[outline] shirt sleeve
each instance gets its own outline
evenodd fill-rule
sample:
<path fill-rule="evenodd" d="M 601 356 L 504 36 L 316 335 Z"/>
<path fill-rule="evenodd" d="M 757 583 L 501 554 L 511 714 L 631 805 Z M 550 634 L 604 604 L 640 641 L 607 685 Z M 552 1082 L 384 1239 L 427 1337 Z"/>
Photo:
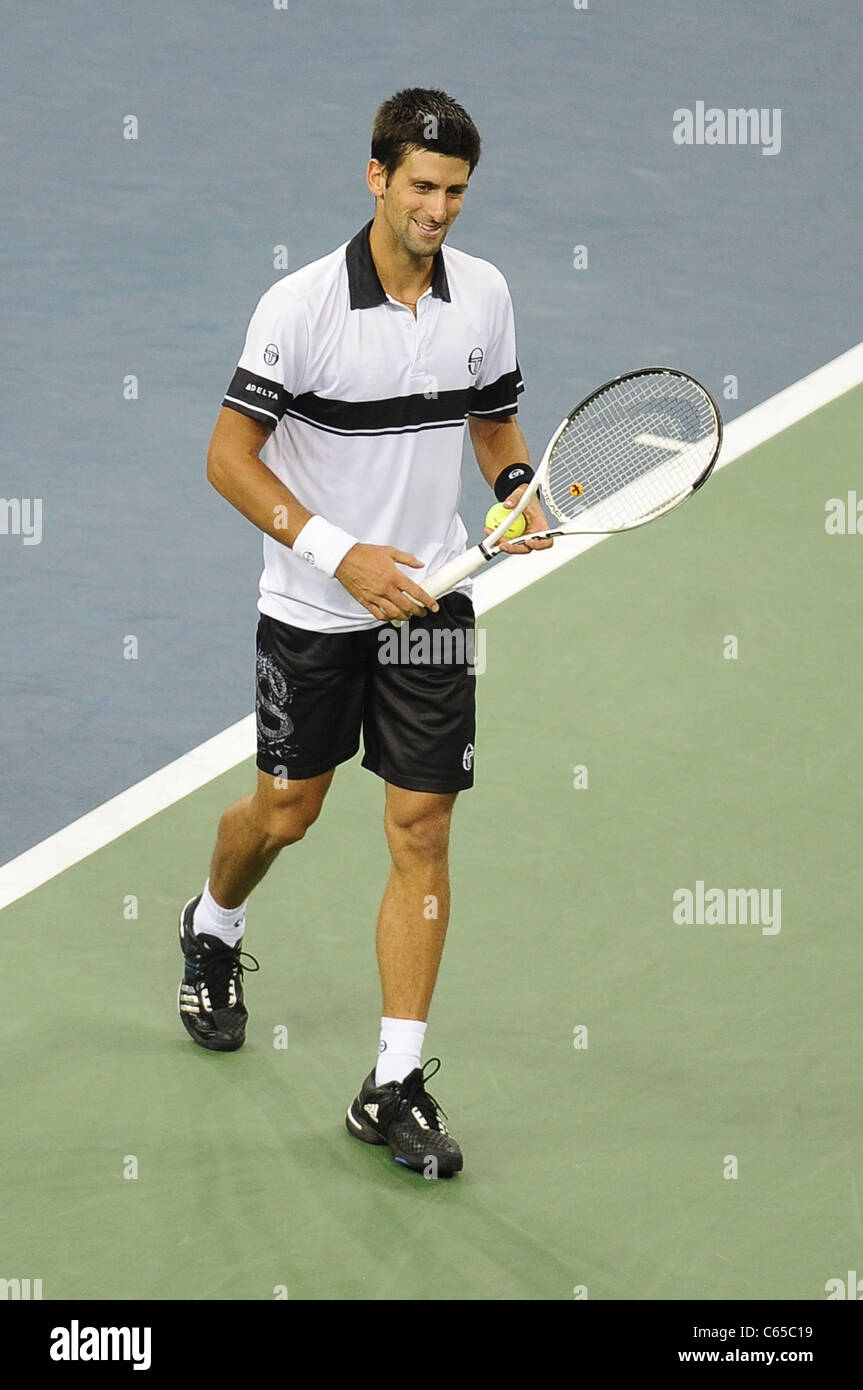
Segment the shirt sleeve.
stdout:
<path fill-rule="evenodd" d="M 278 424 L 291 401 L 300 391 L 307 361 L 309 341 L 308 326 L 304 305 L 285 292 L 282 284 L 276 284 L 262 296 L 249 322 L 242 356 L 222 402 L 223 406 L 273 427 Z"/>
<path fill-rule="evenodd" d="M 504 418 L 517 413 L 517 397 L 525 389 L 516 354 L 514 313 L 510 293 L 504 277 L 498 273 L 498 281 L 490 302 L 490 325 L 486 348 L 478 366 L 468 413 L 485 418 Z"/>

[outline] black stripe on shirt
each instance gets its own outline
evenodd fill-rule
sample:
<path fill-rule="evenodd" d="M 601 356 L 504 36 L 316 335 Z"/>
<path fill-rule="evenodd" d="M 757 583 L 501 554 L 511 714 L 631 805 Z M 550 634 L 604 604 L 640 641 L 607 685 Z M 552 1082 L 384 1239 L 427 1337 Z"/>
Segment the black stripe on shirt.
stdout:
<path fill-rule="evenodd" d="M 403 396 L 363 401 L 346 401 L 320 396 L 313 392 L 305 393 L 294 398 L 290 404 L 290 415 L 314 426 L 348 434 L 395 432 L 463 421 L 470 407 L 473 392 L 469 387 L 458 390 L 443 391 L 433 394 L 417 393 Z"/>
<path fill-rule="evenodd" d="M 368 401 L 346 401 L 320 396 L 311 391 L 291 399 L 287 414 L 312 426 L 332 432 L 352 435 L 406 432 L 452 425 L 462 422 L 469 413 L 488 415 L 517 413 L 516 397 L 523 386 L 519 372 L 510 372 L 484 388 L 469 387 L 430 394 L 420 393 Z"/>

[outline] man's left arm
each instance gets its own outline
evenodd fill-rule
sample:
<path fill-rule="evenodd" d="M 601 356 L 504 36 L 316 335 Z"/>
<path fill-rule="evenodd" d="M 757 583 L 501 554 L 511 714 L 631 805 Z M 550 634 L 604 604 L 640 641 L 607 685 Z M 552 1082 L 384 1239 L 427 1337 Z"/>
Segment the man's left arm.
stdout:
<path fill-rule="evenodd" d="M 516 416 L 512 415 L 503 418 L 487 419 L 477 416 L 468 416 L 468 423 L 471 440 L 480 470 L 492 490 L 500 473 L 509 466 L 520 463 L 529 463 L 528 448 Z M 523 539 L 515 541 L 501 541 L 501 549 L 514 554 L 525 554 L 532 550 L 550 548 L 554 541 L 549 538 L 531 540 L 527 534 Z M 547 529 L 550 524 L 538 499 L 534 497 L 524 512 L 528 533 Z M 513 507 L 521 496 L 526 485 L 522 484 L 509 494 L 504 505 Z M 491 534 L 490 529 L 485 527 L 484 535 Z"/>

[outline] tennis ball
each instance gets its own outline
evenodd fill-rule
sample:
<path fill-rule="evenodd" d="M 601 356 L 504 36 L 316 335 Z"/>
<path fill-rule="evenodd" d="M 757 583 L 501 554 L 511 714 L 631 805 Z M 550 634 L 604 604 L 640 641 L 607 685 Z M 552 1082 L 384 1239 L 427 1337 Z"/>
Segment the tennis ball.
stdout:
<path fill-rule="evenodd" d="M 496 503 L 488 512 L 485 519 L 485 525 L 493 531 L 510 515 L 510 510 L 501 503 Z M 527 523 L 523 514 L 516 518 L 512 525 L 504 534 L 504 539 L 513 540 L 525 533 Z"/>

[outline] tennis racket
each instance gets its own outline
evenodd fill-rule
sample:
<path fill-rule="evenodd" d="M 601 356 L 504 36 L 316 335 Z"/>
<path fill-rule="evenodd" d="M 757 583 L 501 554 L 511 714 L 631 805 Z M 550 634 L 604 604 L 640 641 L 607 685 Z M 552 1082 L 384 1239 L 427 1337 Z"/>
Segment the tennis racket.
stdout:
<path fill-rule="evenodd" d="M 428 576 L 422 587 L 436 599 L 501 553 L 499 541 L 541 488 L 543 499 L 560 524 L 532 535 L 546 537 L 612 533 L 638 528 L 677 508 L 705 484 L 713 469 L 721 447 L 722 425 L 718 409 L 708 391 L 692 377 L 673 368 L 653 367 L 626 373 L 601 386 L 570 412 L 550 438 L 537 471 L 508 517 L 485 539 Z"/>

